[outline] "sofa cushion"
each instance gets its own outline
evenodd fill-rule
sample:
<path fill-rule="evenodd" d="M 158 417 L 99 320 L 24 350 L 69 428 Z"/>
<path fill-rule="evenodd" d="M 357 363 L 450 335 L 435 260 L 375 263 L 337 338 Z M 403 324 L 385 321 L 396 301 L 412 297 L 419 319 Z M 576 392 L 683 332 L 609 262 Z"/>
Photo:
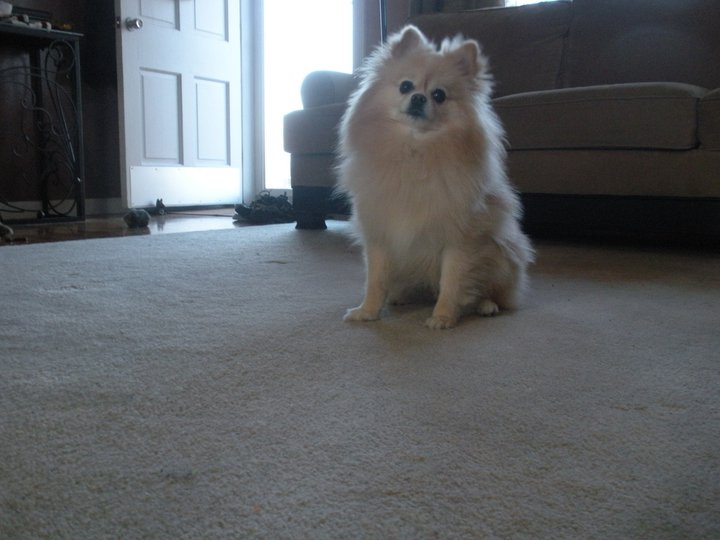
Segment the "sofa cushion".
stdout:
<path fill-rule="evenodd" d="M 720 0 L 573 0 L 574 15 L 569 38 L 564 85 L 572 87 L 616 83 L 666 81 L 689 83 L 711 89 L 720 88 Z"/>
<path fill-rule="evenodd" d="M 700 147 L 706 150 L 720 151 L 720 89 L 717 89 L 704 96 L 699 105 L 698 132 Z"/>
<path fill-rule="evenodd" d="M 495 99 L 494 104 L 506 129 L 510 149 L 585 149 L 596 148 L 665 149 L 683 150 L 697 147 L 696 112 L 699 99 L 707 92 L 703 88 L 677 83 L 639 83 L 575 88 L 519 94 Z"/>
<path fill-rule="evenodd" d="M 571 11 L 569 2 L 559 1 L 517 7 L 479 10 L 459 13 L 427 14 L 411 17 L 408 22 L 416 25 L 429 37 L 438 43 L 446 37 L 453 37 L 459 34 L 475 39 L 481 44 L 484 54 L 488 56 L 490 67 L 496 82 L 495 95 L 499 96 L 521 92 L 551 89 L 557 87 L 562 57 L 563 41 L 569 30 Z"/>
<path fill-rule="evenodd" d="M 337 127 L 346 107 L 346 103 L 337 103 L 295 111 L 287 114 L 284 118 L 284 148 L 287 153 L 304 153 L 311 154 L 334 153 L 337 142 Z"/>

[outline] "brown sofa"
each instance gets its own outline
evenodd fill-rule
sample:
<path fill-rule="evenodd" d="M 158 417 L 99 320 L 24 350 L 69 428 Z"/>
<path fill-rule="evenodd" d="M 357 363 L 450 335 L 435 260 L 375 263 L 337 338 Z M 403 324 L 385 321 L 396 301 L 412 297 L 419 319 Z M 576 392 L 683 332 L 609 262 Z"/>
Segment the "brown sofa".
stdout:
<path fill-rule="evenodd" d="M 436 40 L 459 33 L 477 39 L 488 57 L 496 80 L 494 104 L 507 130 L 509 177 L 520 192 L 525 206 L 524 228 L 532 234 L 570 234 L 715 243 L 720 237 L 720 15 L 718 0 L 563 0 L 519 7 L 415 15 L 408 20 Z M 341 202 L 330 197 L 335 178 L 333 167 L 336 128 L 355 83 L 351 75 L 318 71 L 307 76 L 301 89 L 304 108 L 285 117 L 285 149 L 291 153 L 291 177 L 298 228 L 322 228 L 328 213 L 345 211 Z"/>

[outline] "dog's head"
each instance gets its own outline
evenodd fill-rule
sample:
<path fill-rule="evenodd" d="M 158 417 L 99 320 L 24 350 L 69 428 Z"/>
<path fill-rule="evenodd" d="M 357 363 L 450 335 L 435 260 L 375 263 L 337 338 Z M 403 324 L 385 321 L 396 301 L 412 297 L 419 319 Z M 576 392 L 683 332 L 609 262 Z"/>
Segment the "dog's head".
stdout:
<path fill-rule="evenodd" d="M 490 83 L 486 74 L 486 62 L 476 41 L 466 40 L 459 36 L 453 39 L 447 39 L 438 47 L 430 41 L 414 26 L 407 26 L 400 32 L 390 37 L 388 41 L 368 65 L 367 74 L 376 93 L 376 102 L 387 108 L 386 113 L 392 120 L 402 123 L 417 132 L 436 131 L 456 122 L 462 122 L 475 107 L 478 96 L 490 92 Z"/>

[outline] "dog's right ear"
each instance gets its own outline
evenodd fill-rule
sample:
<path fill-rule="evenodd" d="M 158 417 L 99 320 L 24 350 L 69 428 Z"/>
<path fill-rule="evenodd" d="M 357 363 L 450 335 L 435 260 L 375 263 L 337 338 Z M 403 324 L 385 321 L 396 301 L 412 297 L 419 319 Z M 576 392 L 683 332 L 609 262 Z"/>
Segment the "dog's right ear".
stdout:
<path fill-rule="evenodd" d="M 398 58 L 404 56 L 409 52 L 416 49 L 427 45 L 427 40 L 417 27 L 412 25 L 408 25 L 399 32 L 388 39 L 388 44 L 390 48 L 392 56 Z"/>

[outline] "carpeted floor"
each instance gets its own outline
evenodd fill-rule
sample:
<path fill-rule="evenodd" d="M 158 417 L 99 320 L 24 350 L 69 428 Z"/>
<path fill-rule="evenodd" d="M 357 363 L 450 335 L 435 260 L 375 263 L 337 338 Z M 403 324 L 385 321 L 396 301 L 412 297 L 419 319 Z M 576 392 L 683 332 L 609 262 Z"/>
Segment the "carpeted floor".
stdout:
<path fill-rule="evenodd" d="M 0 538 L 170 538 L 720 538 L 720 257 L 712 254 L 540 243 L 530 292 L 523 310 L 489 319 L 467 318 L 453 331 L 430 331 L 422 326 L 431 306 L 408 306 L 390 310 L 380 323 L 343 324 L 342 314 L 361 299 L 363 274 L 360 252 L 346 239 L 347 223 L 331 222 L 328 232 L 295 231 L 291 225 L 6 247 L 0 249 L 2 304 L 0 311 Z"/>

